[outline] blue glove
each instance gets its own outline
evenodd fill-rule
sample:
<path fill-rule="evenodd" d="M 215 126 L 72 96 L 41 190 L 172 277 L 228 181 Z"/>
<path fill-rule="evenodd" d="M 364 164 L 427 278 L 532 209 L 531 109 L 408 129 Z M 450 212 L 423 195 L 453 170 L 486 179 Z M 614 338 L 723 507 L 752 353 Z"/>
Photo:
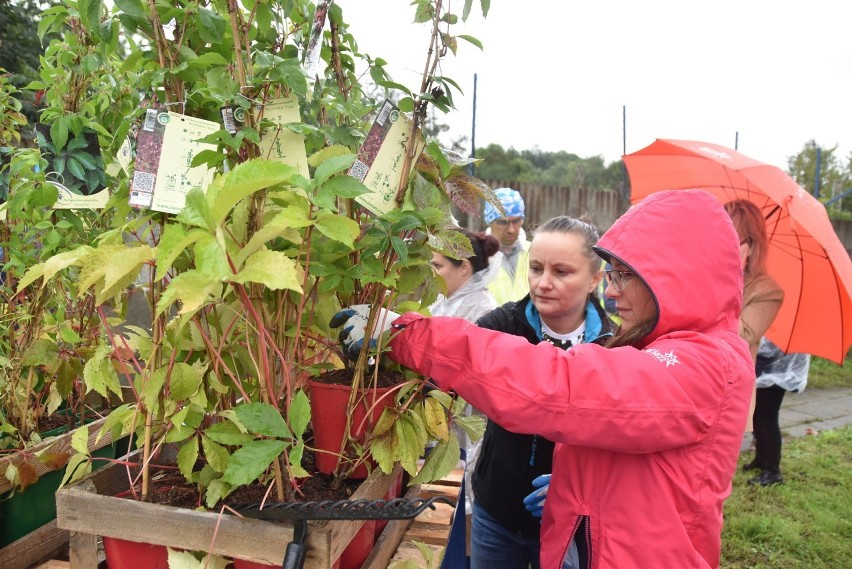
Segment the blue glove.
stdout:
<path fill-rule="evenodd" d="M 331 328 L 343 327 L 338 336 L 347 358 L 353 361 L 357 359 L 364 343 L 365 331 L 370 311 L 370 305 L 360 304 L 344 308 L 333 316 L 329 324 Z M 370 346 L 374 347 L 380 335 L 390 330 L 392 323 L 401 315 L 385 309 L 380 309 L 375 329 L 370 338 Z"/>
<path fill-rule="evenodd" d="M 551 474 L 546 474 L 538 476 L 531 482 L 535 490 L 523 499 L 525 507 L 534 517 L 541 517 L 544 508 L 545 500 L 549 487 Z"/>

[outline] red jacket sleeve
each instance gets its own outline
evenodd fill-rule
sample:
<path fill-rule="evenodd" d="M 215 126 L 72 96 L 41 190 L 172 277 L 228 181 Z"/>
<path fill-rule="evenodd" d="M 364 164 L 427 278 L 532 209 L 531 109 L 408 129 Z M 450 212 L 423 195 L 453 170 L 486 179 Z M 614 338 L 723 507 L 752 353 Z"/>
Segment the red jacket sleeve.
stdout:
<path fill-rule="evenodd" d="M 483 329 L 460 319 L 439 317 L 425 318 L 407 315 L 397 322 L 405 328 L 391 340 L 392 359 L 433 379 L 442 389 L 455 391 L 502 426 L 514 432 L 541 435 L 553 441 L 629 453 L 656 452 L 699 442 L 715 425 L 726 399 L 733 396 L 747 403 L 754 376 L 749 377 L 747 345 L 732 332 L 722 332 L 713 336 L 695 333 L 679 333 L 661 337 L 643 350 L 630 347 L 607 349 L 594 344 L 584 344 L 565 352 L 545 343 L 531 345 L 523 338 Z M 746 409 L 741 412 L 744 425 Z"/>

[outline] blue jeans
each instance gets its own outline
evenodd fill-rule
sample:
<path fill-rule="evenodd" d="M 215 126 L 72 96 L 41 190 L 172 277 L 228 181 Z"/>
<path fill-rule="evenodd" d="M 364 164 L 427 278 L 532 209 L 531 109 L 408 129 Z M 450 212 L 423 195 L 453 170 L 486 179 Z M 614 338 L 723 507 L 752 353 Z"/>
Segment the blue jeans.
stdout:
<path fill-rule="evenodd" d="M 471 537 L 471 569 L 526 569 L 530 567 L 534 569 L 540 569 L 539 553 L 540 543 L 538 538 L 524 538 L 506 529 L 497 522 L 478 504 L 474 503 L 473 507 Z"/>

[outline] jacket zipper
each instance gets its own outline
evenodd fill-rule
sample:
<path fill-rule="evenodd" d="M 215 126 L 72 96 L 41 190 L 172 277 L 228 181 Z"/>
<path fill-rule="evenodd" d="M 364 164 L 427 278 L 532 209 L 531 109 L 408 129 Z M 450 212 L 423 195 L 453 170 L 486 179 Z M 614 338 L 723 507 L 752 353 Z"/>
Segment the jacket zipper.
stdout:
<path fill-rule="evenodd" d="M 586 569 L 591 569 L 592 565 L 592 548 L 591 535 L 590 520 L 589 516 L 583 515 L 579 516 L 571 533 L 570 538 L 563 550 L 562 556 L 560 557 L 559 568 L 560 569 L 564 563 L 569 551 L 571 543 L 573 542 L 577 534 L 577 531 L 584 520 L 586 521 L 585 525 L 584 534 L 586 545 Z"/>
<path fill-rule="evenodd" d="M 591 521 L 589 516 L 583 516 L 585 519 L 585 532 L 586 546 L 587 560 L 586 569 L 591 569 L 592 565 L 592 551 L 591 530 L 591 526 L 590 528 Z"/>

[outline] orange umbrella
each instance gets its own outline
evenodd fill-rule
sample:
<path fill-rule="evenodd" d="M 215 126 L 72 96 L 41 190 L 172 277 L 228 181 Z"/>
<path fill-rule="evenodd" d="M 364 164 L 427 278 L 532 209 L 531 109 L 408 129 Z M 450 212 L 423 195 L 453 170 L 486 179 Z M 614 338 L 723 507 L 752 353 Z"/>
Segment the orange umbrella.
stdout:
<path fill-rule="evenodd" d="M 630 179 L 632 204 L 656 191 L 671 189 L 703 189 L 715 195 L 722 203 L 743 198 L 755 203 L 764 213 L 770 245 L 767 257 L 767 270 L 785 289 L 785 300 L 767 336 L 785 352 L 811 353 L 841 364 L 852 343 L 852 261 L 835 233 L 823 205 L 801 187 L 781 169 L 752 159 L 734 150 L 714 144 L 696 141 L 658 139 L 647 147 L 623 157 Z"/>

